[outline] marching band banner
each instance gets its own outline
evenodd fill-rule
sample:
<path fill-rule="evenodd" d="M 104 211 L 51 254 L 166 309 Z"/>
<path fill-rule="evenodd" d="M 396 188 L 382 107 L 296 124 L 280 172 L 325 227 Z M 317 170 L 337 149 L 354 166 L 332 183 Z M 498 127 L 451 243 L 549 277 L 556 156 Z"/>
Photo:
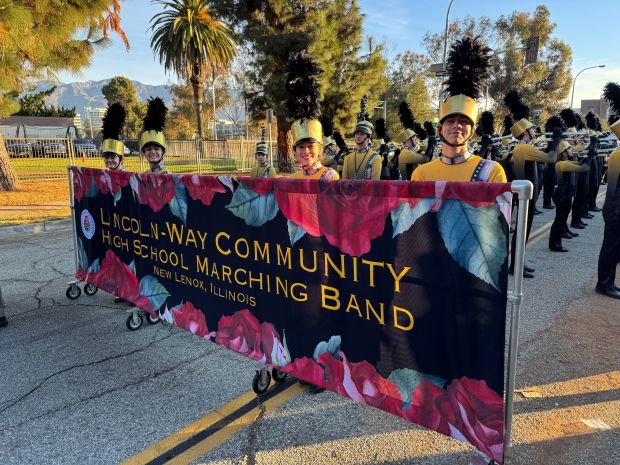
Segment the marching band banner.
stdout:
<path fill-rule="evenodd" d="M 134 173 L 72 167 L 79 266 L 77 277 L 197 335 L 311 383 L 468 443 L 499 463 L 503 463 L 504 416 L 503 395 L 508 235 L 511 200 L 510 184 L 379 181 L 328 181 Z"/>

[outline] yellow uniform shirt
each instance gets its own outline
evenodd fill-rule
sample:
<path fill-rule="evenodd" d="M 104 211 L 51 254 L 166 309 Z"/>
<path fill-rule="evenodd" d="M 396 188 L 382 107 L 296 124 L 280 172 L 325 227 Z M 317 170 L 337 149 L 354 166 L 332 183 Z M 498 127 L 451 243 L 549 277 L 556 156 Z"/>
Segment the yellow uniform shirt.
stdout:
<path fill-rule="evenodd" d="M 333 180 L 337 180 L 341 178 L 334 169 L 323 166 L 313 174 L 307 175 L 303 171 L 298 171 L 292 174 L 289 178 L 298 179 L 316 179 Z"/>
<path fill-rule="evenodd" d="M 428 158 L 422 154 L 418 153 L 404 147 L 400 152 L 398 159 L 398 166 L 401 173 L 402 179 L 407 179 L 407 165 L 412 165 L 410 172 L 414 170 L 421 164 L 428 162 Z"/>
<path fill-rule="evenodd" d="M 277 178 L 276 172 L 274 167 L 270 165 L 262 166 L 259 165 L 252 168 L 251 172 L 250 177 L 269 178 Z"/>
<path fill-rule="evenodd" d="M 457 164 L 445 164 L 439 157 L 433 160 L 416 168 L 411 177 L 411 181 L 443 181 L 466 182 L 471 181 L 472 176 L 482 158 L 476 155 L 472 155 L 465 162 Z M 490 163 L 490 172 L 487 178 L 487 182 L 492 182 L 503 183 L 507 182 L 505 172 L 499 163 L 489 160 L 485 160 L 485 163 Z"/>
<path fill-rule="evenodd" d="M 362 152 L 354 151 L 347 155 L 344 159 L 342 174 L 342 179 L 365 179 L 380 180 L 382 167 L 382 157 L 371 149 L 366 152 Z M 371 159 L 372 160 L 370 167 L 368 166 Z"/>

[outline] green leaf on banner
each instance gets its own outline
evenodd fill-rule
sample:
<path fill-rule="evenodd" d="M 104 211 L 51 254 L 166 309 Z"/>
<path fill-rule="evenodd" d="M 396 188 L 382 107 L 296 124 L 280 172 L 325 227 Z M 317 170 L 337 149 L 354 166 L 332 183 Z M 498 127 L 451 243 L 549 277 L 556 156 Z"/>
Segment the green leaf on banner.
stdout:
<path fill-rule="evenodd" d="M 409 230 L 420 217 L 429 211 L 431 206 L 435 200 L 434 198 L 421 198 L 413 208 L 408 203 L 403 202 L 395 209 L 391 212 L 391 216 L 393 228 L 393 238 Z"/>
<path fill-rule="evenodd" d="M 501 291 L 499 284 L 500 271 L 507 254 L 507 243 L 501 224 L 498 220 L 500 213 L 498 204 L 477 208 L 457 200 L 445 200 L 437 216 L 439 229 L 447 249 L 456 262 L 471 273 Z"/>
<path fill-rule="evenodd" d="M 91 274 L 94 273 L 98 272 L 100 269 L 100 265 L 98 257 L 89 267 L 87 271 L 87 273 Z"/>
<path fill-rule="evenodd" d="M 187 194 L 185 186 L 183 183 L 178 181 L 178 175 L 173 175 L 175 186 L 175 195 L 169 203 L 171 213 L 181 219 L 185 224 L 187 217 Z"/>
<path fill-rule="evenodd" d="M 99 192 L 99 190 L 94 180 L 94 176 L 91 176 L 91 184 L 89 190 L 86 192 L 85 197 L 90 198 L 95 197 Z"/>
<path fill-rule="evenodd" d="M 271 191 L 263 195 L 259 195 L 241 182 L 233 194 L 231 201 L 226 207 L 236 216 L 244 220 L 247 225 L 259 227 L 263 225 L 274 218 L 278 211 L 278 206 L 276 202 L 274 192 Z"/>
<path fill-rule="evenodd" d="M 301 227 L 295 223 L 288 219 L 287 223 L 289 236 L 292 245 L 293 245 L 306 234 L 306 231 Z"/>
<path fill-rule="evenodd" d="M 88 259 L 83 242 L 80 237 L 77 238 L 78 248 L 78 263 L 81 269 L 85 271 L 89 268 Z"/>
<path fill-rule="evenodd" d="M 135 261 L 132 260 L 132 261 L 128 266 L 130 270 L 131 270 L 134 275 L 136 275 L 136 272 Z"/>
<path fill-rule="evenodd" d="M 155 310 L 159 309 L 170 295 L 163 285 L 152 275 L 145 275 L 140 281 L 140 295 L 148 298 Z"/>
<path fill-rule="evenodd" d="M 396 369 L 389 375 L 388 380 L 394 384 L 398 388 L 402 401 L 402 405 L 403 411 L 411 406 L 411 400 L 416 387 L 424 380 L 428 381 L 443 389 L 446 381 L 441 378 L 432 376 L 410 369 Z"/>
<path fill-rule="evenodd" d="M 341 359 L 339 352 L 341 343 L 341 336 L 335 335 L 330 337 L 329 341 L 322 341 L 318 343 L 314 351 L 313 356 L 314 360 L 317 361 L 319 357 L 323 354 L 328 352 L 332 354 L 337 360 Z"/>

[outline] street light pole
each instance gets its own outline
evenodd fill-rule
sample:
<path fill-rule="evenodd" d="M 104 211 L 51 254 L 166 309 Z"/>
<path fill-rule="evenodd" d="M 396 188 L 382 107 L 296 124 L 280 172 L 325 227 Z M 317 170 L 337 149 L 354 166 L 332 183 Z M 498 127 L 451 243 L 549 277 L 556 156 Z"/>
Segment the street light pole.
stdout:
<path fill-rule="evenodd" d="M 604 63 L 603 65 L 599 65 L 595 66 L 587 67 L 578 72 L 573 81 L 573 83 L 571 95 L 570 107 L 572 110 L 573 104 L 574 92 L 576 80 L 579 75 L 584 71 L 590 69 L 599 68 L 603 68 L 605 67 Z"/>
<path fill-rule="evenodd" d="M 446 60 L 447 54 L 448 28 L 449 28 L 449 17 L 452 5 L 454 1 L 455 0 L 451 0 L 447 11 L 446 18 L 445 26 L 444 39 L 443 61 L 445 67 Z"/>

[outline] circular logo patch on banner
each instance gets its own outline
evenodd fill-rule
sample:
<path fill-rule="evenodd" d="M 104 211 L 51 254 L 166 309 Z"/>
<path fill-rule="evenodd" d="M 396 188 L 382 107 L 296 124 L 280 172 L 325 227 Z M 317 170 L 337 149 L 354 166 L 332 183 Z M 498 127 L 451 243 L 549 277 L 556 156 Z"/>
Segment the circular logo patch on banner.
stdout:
<path fill-rule="evenodd" d="M 93 217 L 88 210 L 84 210 L 81 215 L 81 225 L 82 231 L 84 235 L 87 239 L 91 239 L 94 235 L 95 231 L 95 222 Z"/>

